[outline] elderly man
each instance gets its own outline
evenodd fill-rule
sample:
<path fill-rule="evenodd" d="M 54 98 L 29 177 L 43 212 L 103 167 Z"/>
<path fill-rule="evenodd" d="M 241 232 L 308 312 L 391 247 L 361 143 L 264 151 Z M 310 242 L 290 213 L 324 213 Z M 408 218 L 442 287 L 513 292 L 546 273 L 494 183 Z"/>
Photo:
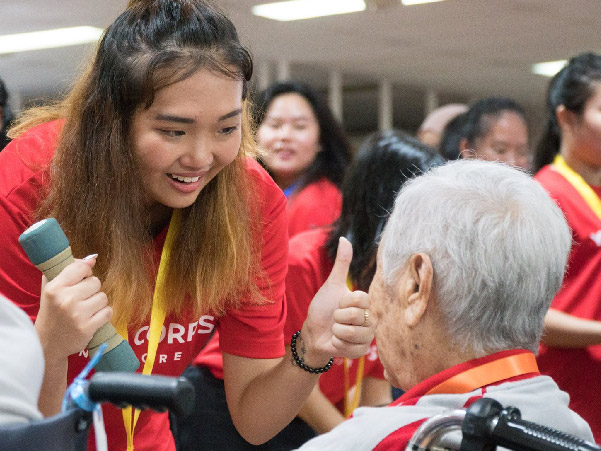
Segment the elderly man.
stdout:
<path fill-rule="evenodd" d="M 551 378 L 539 375 L 534 356 L 543 330 L 543 319 L 553 297 L 561 284 L 571 241 L 571 233 L 561 212 L 540 185 L 526 174 L 502 164 L 472 160 L 460 160 L 432 170 L 408 183 L 399 194 L 380 245 L 377 271 L 369 291 L 371 320 L 375 321 L 379 354 L 390 382 L 407 392 L 389 407 L 357 409 L 353 418 L 328 433 L 308 442 L 302 450 L 403 450 L 415 431 L 427 418 L 446 410 L 466 407 L 481 397 L 494 398 L 503 405 L 519 407 L 524 419 L 553 427 L 591 441 L 593 437 L 585 421 L 568 408 L 568 395 L 560 390 Z"/>

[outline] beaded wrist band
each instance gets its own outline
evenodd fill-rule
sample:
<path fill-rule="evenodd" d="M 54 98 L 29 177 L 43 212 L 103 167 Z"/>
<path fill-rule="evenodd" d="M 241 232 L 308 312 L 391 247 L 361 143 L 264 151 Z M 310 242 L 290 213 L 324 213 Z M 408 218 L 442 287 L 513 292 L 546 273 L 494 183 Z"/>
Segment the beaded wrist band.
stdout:
<path fill-rule="evenodd" d="M 299 357 L 296 348 L 296 342 L 301 333 L 301 329 L 292 335 L 291 342 L 291 350 L 294 362 L 297 366 L 306 371 L 313 374 L 318 374 L 323 373 L 327 371 L 333 366 L 334 358 L 330 358 L 329 362 L 325 366 L 321 368 L 316 368 L 310 367 L 304 363 L 304 357 Z"/>

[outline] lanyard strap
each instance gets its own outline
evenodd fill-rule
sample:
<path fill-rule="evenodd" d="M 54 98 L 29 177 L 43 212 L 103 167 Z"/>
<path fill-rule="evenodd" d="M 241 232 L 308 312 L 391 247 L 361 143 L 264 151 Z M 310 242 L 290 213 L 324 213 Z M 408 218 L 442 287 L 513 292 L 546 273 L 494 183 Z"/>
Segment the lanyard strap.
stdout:
<path fill-rule="evenodd" d="M 539 372 L 535 356 L 530 352 L 527 352 L 505 357 L 464 371 L 446 380 L 433 388 L 426 393 L 427 395 L 436 394 L 451 394 L 468 393 L 476 389 L 510 378 L 530 373 L 537 373 Z"/>
<path fill-rule="evenodd" d="M 358 407 L 360 400 L 362 383 L 363 379 L 364 371 L 365 356 L 361 356 L 358 361 L 357 373 L 354 392 L 352 400 L 349 403 L 350 380 L 349 371 L 352 364 L 352 359 L 345 358 L 343 368 L 344 366 L 344 414 L 345 418 L 349 418 L 352 414 L 354 410 Z M 347 279 L 347 285 L 350 291 L 354 289 L 352 280 L 349 275 Z"/>
<path fill-rule="evenodd" d="M 166 314 L 165 309 L 165 305 L 162 298 L 166 280 L 166 272 L 168 268 L 174 241 L 180 226 L 181 215 L 179 210 L 174 210 L 171 218 L 167 235 L 162 251 L 155 286 L 148 337 L 148 350 L 142 373 L 146 375 L 150 375 L 154 365 L 158 346 Z M 140 413 L 140 409 L 134 409 L 130 406 L 122 409 L 123 422 L 126 431 L 127 441 L 127 451 L 134 451 L 134 446 L 133 442 L 134 432 Z M 128 336 L 127 325 L 123 325 L 119 329 L 119 333 L 125 338 Z"/>
<path fill-rule="evenodd" d="M 600 220 L 601 218 L 601 201 L 595 192 L 586 182 L 582 177 L 571 168 L 567 164 L 562 156 L 559 153 L 555 158 L 551 167 L 564 177 L 576 190 L 581 196 L 585 202 Z"/>

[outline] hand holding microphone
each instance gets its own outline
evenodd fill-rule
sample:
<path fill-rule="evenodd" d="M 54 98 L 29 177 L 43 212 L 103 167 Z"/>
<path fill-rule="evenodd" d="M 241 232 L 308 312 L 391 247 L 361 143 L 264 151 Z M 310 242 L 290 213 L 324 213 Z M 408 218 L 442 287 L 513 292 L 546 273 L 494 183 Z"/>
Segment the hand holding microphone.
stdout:
<path fill-rule="evenodd" d="M 139 366 L 139 362 L 129 343 L 120 336 L 110 322 L 107 322 L 106 297 L 100 290 L 100 281 L 91 275 L 94 261 L 74 260 L 69 243 L 58 223 L 54 218 L 48 218 L 33 225 L 20 236 L 19 241 L 28 257 L 44 274 L 50 283 L 57 276 L 57 280 L 43 290 L 46 297 L 41 304 L 39 318 L 47 322 L 50 336 L 56 337 L 56 341 L 64 346 L 63 352 L 69 355 L 79 351 L 84 347 L 78 342 L 89 336 L 89 330 L 97 330 L 87 345 L 90 358 L 102 343 L 106 342 L 108 346 L 107 350 L 96 366 L 96 371 L 136 371 Z"/>

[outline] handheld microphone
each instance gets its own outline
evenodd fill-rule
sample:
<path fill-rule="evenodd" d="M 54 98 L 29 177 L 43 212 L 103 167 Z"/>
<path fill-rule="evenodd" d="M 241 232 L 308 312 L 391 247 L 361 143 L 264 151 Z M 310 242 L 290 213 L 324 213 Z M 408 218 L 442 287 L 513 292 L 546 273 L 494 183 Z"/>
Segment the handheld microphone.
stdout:
<path fill-rule="evenodd" d="M 48 218 L 34 224 L 21 234 L 19 242 L 30 260 L 50 280 L 57 276 L 65 267 L 74 261 L 68 240 L 55 218 Z M 106 342 L 108 346 L 106 351 L 95 367 L 95 371 L 122 371 L 135 372 L 140 364 L 134 352 L 128 342 L 119 335 L 111 323 L 109 321 L 97 330 L 87 347 L 90 359 L 102 343 Z"/>

